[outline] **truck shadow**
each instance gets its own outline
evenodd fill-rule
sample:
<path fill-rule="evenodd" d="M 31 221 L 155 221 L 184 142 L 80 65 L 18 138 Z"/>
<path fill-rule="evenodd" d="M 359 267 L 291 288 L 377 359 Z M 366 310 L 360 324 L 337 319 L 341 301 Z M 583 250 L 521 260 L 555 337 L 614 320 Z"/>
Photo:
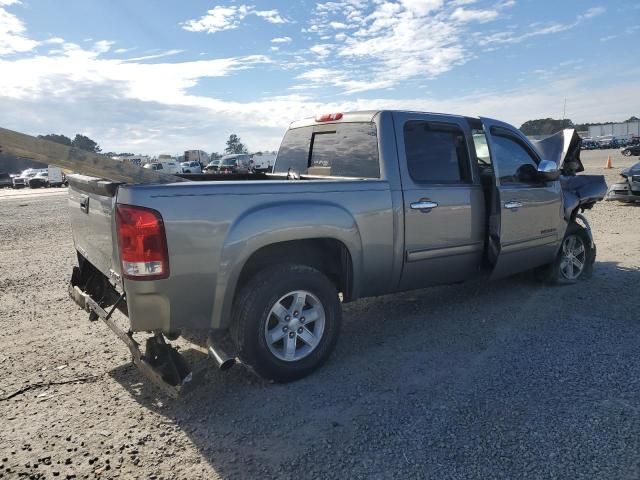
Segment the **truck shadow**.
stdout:
<path fill-rule="evenodd" d="M 532 421 L 509 418 L 513 411 L 536 408 L 528 405 L 531 376 L 539 375 L 533 362 L 542 355 L 560 363 L 582 328 L 598 329 L 612 321 L 614 329 L 637 328 L 637 321 L 628 315 L 634 295 L 615 299 L 602 314 L 601 295 L 609 298 L 640 289 L 640 270 L 626 269 L 613 262 L 597 262 L 592 279 L 572 286 L 542 287 L 528 273 L 490 283 L 472 283 L 426 289 L 359 301 L 345 306 L 342 332 L 336 351 L 324 367 L 303 380 L 285 385 L 265 383 L 238 365 L 228 372 L 217 371 L 212 363 L 196 390 L 177 400 L 169 400 L 139 374 L 132 365 L 124 365 L 109 372 L 140 404 L 166 418 L 169 428 L 180 428 L 221 478 L 285 477 L 390 476 L 400 471 L 429 476 L 436 471 L 412 470 L 412 462 L 399 454 L 406 447 L 443 467 L 461 469 L 461 459 L 445 454 L 452 430 L 458 427 L 462 407 L 475 429 L 468 439 L 457 439 L 461 444 L 486 442 L 485 449 L 500 433 L 485 426 L 507 421 L 521 435 L 534 435 L 519 422 Z M 502 384 L 505 366 L 513 364 L 526 373 L 511 379 L 508 387 Z M 537 381 L 553 391 L 558 387 L 554 378 L 543 373 Z M 394 454 L 382 464 L 378 463 L 379 449 L 388 449 Z M 326 450 L 320 459 L 335 458 L 331 463 L 317 463 L 318 449 Z M 504 397 L 507 388 L 523 392 L 522 396 Z M 194 349 L 191 360 L 204 361 Z M 381 442 L 369 449 L 369 441 Z M 575 387 L 563 385 L 563 391 Z M 597 350 L 598 344 L 586 347 Z"/>

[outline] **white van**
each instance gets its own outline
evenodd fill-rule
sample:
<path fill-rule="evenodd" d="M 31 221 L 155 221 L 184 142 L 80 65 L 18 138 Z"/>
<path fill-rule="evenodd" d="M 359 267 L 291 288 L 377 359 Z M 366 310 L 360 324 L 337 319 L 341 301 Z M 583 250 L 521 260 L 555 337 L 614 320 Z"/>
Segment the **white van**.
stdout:
<path fill-rule="evenodd" d="M 161 171 L 164 173 L 173 174 L 182 173 L 182 168 L 179 162 L 173 157 L 169 155 L 163 154 L 158 157 L 158 160 L 154 160 L 149 163 L 145 164 L 143 168 Z"/>
<path fill-rule="evenodd" d="M 270 153 L 266 152 L 268 153 L 254 154 L 251 157 L 254 162 L 254 168 L 255 172 L 272 172 L 276 157 L 276 153 Z"/>

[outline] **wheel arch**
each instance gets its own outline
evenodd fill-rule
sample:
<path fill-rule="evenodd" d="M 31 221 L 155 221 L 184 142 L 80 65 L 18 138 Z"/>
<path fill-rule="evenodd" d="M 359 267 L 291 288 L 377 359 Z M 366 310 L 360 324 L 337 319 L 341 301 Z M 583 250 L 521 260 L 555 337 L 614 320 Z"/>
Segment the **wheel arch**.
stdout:
<path fill-rule="evenodd" d="M 343 208 L 334 204 L 314 201 L 313 203 L 300 202 L 294 205 L 288 203 L 263 205 L 240 217 L 230 228 L 221 252 L 211 323 L 213 328 L 228 328 L 231 322 L 233 302 L 240 287 L 255 273 L 268 266 L 280 263 L 298 263 L 311 266 L 325 273 L 347 301 L 358 297 L 362 266 L 362 242 L 357 224 L 353 216 Z M 274 224 L 277 218 L 277 229 Z"/>

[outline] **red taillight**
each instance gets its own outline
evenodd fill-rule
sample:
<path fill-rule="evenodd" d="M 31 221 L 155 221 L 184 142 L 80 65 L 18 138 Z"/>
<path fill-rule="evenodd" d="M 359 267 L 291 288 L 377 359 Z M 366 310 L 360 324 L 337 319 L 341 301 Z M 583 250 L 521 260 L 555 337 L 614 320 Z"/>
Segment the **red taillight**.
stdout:
<path fill-rule="evenodd" d="M 122 269 L 122 275 L 126 278 L 137 280 L 162 279 L 169 277 L 169 266 L 167 244 L 163 220 L 159 212 L 148 208 L 119 204 L 116 208 L 116 224 L 120 257 Z"/>
<path fill-rule="evenodd" d="M 317 122 L 321 122 L 334 121 L 342 119 L 343 115 L 342 113 L 326 113 L 328 114 L 324 114 L 316 116 L 316 120 Z"/>

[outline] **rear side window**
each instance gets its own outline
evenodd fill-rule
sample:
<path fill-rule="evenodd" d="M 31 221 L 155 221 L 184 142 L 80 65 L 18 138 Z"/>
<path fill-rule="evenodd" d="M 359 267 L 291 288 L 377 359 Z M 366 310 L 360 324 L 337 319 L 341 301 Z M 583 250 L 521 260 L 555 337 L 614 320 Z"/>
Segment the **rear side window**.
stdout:
<path fill-rule="evenodd" d="M 413 180 L 418 183 L 464 183 L 469 182 L 469 160 L 464 133 L 456 125 L 440 124 L 423 121 L 407 121 L 404 127 L 404 133 L 405 149 L 408 171 Z"/>
<path fill-rule="evenodd" d="M 373 123 L 346 123 L 333 125 L 331 129 L 324 131 L 315 131 L 313 126 L 298 128 L 287 131 L 279 150 L 275 166 L 275 172 L 286 173 L 290 168 L 301 174 L 363 178 L 380 178 L 376 128 Z"/>

